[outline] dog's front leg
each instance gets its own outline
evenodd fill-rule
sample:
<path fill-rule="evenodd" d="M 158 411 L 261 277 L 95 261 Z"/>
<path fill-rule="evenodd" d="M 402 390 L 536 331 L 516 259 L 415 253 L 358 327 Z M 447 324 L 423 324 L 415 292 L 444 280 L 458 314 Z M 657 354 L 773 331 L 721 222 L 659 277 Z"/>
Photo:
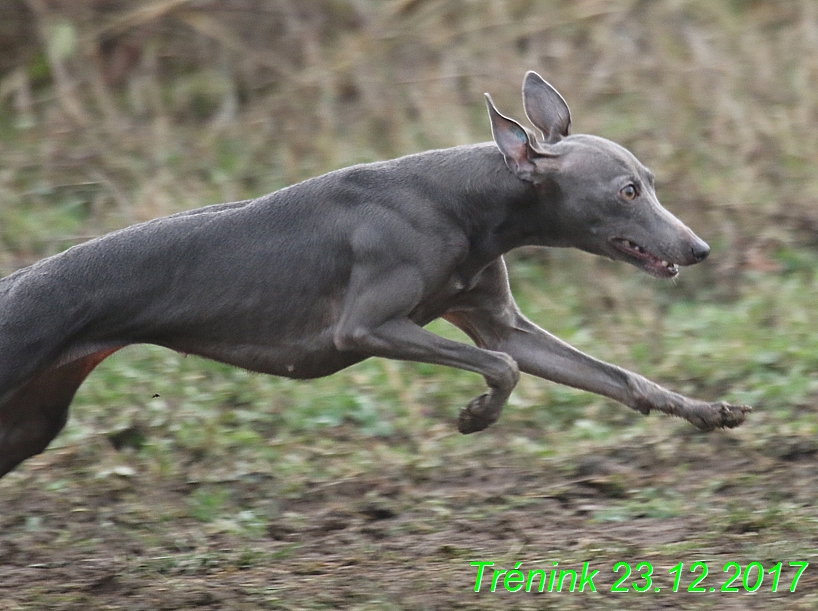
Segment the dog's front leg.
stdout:
<path fill-rule="evenodd" d="M 482 374 L 490 390 L 471 401 L 459 414 L 458 429 L 465 434 L 483 430 L 499 418 L 503 407 L 519 378 L 519 369 L 512 357 L 505 353 L 480 348 L 446 339 L 427 331 L 408 318 L 408 312 L 415 302 L 416 292 L 415 273 L 403 274 L 396 272 L 377 282 L 369 282 L 358 291 L 350 291 L 351 298 L 345 305 L 344 312 L 334 334 L 334 342 L 337 350 L 354 352 L 363 355 L 449 366 Z"/>
<path fill-rule="evenodd" d="M 350 350 L 372 356 L 450 366 L 482 374 L 489 387 L 489 391 L 471 401 L 459 414 L 458 429 L 465 434 L 482 430 L 498 419 L 505 403 L 518 380 L 519 372 L 517 365 L 508 354 L 481 349 L 442 338 L 423 329 L 407 318 L 387 321 L 373 328 L 359 327 L 353 332 L 336 334 L 336 346 L 342 350 Z"/>
<path fill-rule="evenodd" d="M 541 329 L 519 314 L 513 328 L 496 348 L 510 354 L 518 363 L 522 371 L 550 380 L 613 398 L 645 414 L 655 410 L 686 419 L 699 429 L 732 428 L 741 424 L 750 408 L 746 406 L 734 406 L 724 402 L 709 403 L 689 398 L 666 389 L 640 375 L 588 356 Z"/>
<path fill-rule="evenodd" d="M 479 283 L 459 307 L 444 315 L 447 320 L 462 329 L 480 346 L 509 354 L 517 363 L 521 371 L 549 380 L 612 398 L 645 414 L 654 410 L 686 419 L 701 430 L 739 426 L 751 408 L 747 406 L 734 406 L 724 402 L 710 403 L 689 398 L 666 389 L 644 377 L 587 355 L 545 331 L 524 317 L 517 307 L 509 290 L 504 262 L 499 261 L 485 270 Z"/>

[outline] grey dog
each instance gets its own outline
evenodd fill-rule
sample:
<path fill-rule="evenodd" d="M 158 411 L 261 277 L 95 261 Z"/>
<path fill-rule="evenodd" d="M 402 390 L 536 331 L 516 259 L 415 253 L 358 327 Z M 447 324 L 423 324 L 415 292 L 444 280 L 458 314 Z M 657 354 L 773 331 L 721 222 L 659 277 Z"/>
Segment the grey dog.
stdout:
<path fill-rule="evenodd" d="M 710 247 L 657 202 L 653 175 L 626 149 L 608 140 L 590 135 L 569 135 L 570 111 L 560 94 L 537 74 L 529 71 L 522 86 L 525 111 L 539 136 L 499 113 L 486 96 L 494 142 L 430 151 L 384 162 L 354 166 L 311 179 L 257 199 L 206 207 L 132 226 L 66 250 L 0 280 L 0 476 L 45 448 L 64 426 L 72 398 L 82 381 L 100 361 L 126 344 L 151 343 L 260 372 L 300 379 L 325 376 L 372 356 L 445 365 L 482 374 L 489 390 L 460 410 L 458 428 L 463 434 L 479 431 L 496 421 L 521 371 L 615 399 L 645 414 L 655 410 L 684 418 L 703 430 L 740 425 L 750 407 L 694 400 L 672 392 L 636 374 L 585 355 L 535 325 L 521 314 L 510 291 L 503 254 L 519 246 L 571 247 L 629 263 L 656 277 L 673 278 L 680 267 L 705 260 Z M 441 338 L 422 327 L 440 316 L 464 331 L 476 346 Z"/>

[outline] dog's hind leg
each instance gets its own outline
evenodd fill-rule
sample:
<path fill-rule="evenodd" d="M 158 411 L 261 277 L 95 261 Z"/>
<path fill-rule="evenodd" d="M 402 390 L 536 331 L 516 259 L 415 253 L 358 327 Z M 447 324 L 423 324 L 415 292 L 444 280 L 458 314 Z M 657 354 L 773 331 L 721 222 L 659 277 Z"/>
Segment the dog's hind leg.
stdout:
<path fill-rule="evenodd" d="M 66 423 L 69 406 L 77 390 L 89 373 L 103 360 L 120 347 L 101 350 L 65 364 L 40 372 L 9 394 L 0 407 L 0 478 L 25 459 L 43 451 Z"/>

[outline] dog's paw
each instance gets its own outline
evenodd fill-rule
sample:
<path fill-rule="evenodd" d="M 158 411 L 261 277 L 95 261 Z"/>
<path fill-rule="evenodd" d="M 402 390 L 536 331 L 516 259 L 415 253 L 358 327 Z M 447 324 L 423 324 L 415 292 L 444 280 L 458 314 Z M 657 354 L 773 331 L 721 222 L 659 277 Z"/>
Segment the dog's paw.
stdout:
<path fill-rule="evenodd" d="M 718 410 L 720 418 L 720 423 L 716 425 L 720 428 L 734 428 L 742 424 L 745 420 L 746 414 L 752 411 L 752 407 L 747 405 L 734 405 L 721 401 L 711 404 L 712 407 Z"/>
<path fill-rule="evenodd" d="M 717 428 L 734 428 L 742 424 L 745 420 L 746 414 L 752 411 L 752 407 L 745 405 L 736 406 L 722 401 L 713 403 L 709 404 L 705 403 L 687 415 L 687 419 L 695 426 L 703 431 L 710 431 Z"/>
<path fill-rule="evenodd" d="M 482 431 L 495 421 L 500 413 L 495 414 L 491 407 L 492 394 L 486 393 L 474 399 L 465 407 L 461 408 L 458 418 L 458 431 L 462 434 L 469 434 Z"/>

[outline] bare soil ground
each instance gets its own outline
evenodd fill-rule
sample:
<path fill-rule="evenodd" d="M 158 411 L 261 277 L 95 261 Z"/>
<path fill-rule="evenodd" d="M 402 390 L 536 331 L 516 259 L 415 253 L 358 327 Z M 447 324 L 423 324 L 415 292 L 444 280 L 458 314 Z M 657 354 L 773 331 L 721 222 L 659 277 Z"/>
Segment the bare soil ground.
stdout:
<path fill-rule="evenodd" d="M 757 445 L 725 433 L 702 435 L 680 426 L 658 438 L 645 433 L 617 445 L 581 445 L 570 458 L 528 456 L 498 430 L 471 446 L 462 444 L 424 462 L 383 460 L 342 478 L 308 477 L 295 486 L 272 465 L 269 472 L 225 474 L 207 460 L 175 474 L 143 473 L 134 454 L 134 470 L 118 468 L 104 476 L 84 468 L 105 459 L 107 450 L 91 447 L 60 449 L 34 459 L 0 483 L 0 610 L 68 609 L 168 610 L 200 608 L 225 609 L 393 609 L 419 610 L 480 609 L 815 609 L 818 604 L 818 519 L 818 446 L 811 438 L 782 437 Z M 583 563 L 600 572 L 593 580 L 597 592 L 507 592 L 501 584 L 492 594 L 487 571 L 480 593 L 475 593 L 476 561 L 493 561 L 500 569 L 551 569 L 554 564 L 580 572 Z M 758 591 L 750 594 L 738 578 L 738 592 L 720 592 L 728 577 L 722 566 L 734 561 L 744 569 L 755 560 L 767 570 L 783 561 L 778 593 L 771 593 L 772 575 L 766 574 Z M 386 443 L 356 437 L 354 430 L 336 427 L 331 452 L 301 448 L 319 474 L 357 445 Z M 700 560 L 710 569 L 699 593 L 686 591 L 696 576 L 689 567 Z M 616 562 L 627 562 L 635 572 L 621 584 L 630 592 L 610 592 L 625 568 L 613 573 Z M 647 585 L 634 569 L 642 561 L 654 567 L 649 592 L 633 592 Z M 790 592 L 794 561 L 810 561 L 794 592 Z M 671 567 L 683 561 L 679 592 L 672 592 Z M 242 526 L 243 515 L 257 518 L 254 527 Z M 208 498 L 215 510 L 207 515 Z"/>

